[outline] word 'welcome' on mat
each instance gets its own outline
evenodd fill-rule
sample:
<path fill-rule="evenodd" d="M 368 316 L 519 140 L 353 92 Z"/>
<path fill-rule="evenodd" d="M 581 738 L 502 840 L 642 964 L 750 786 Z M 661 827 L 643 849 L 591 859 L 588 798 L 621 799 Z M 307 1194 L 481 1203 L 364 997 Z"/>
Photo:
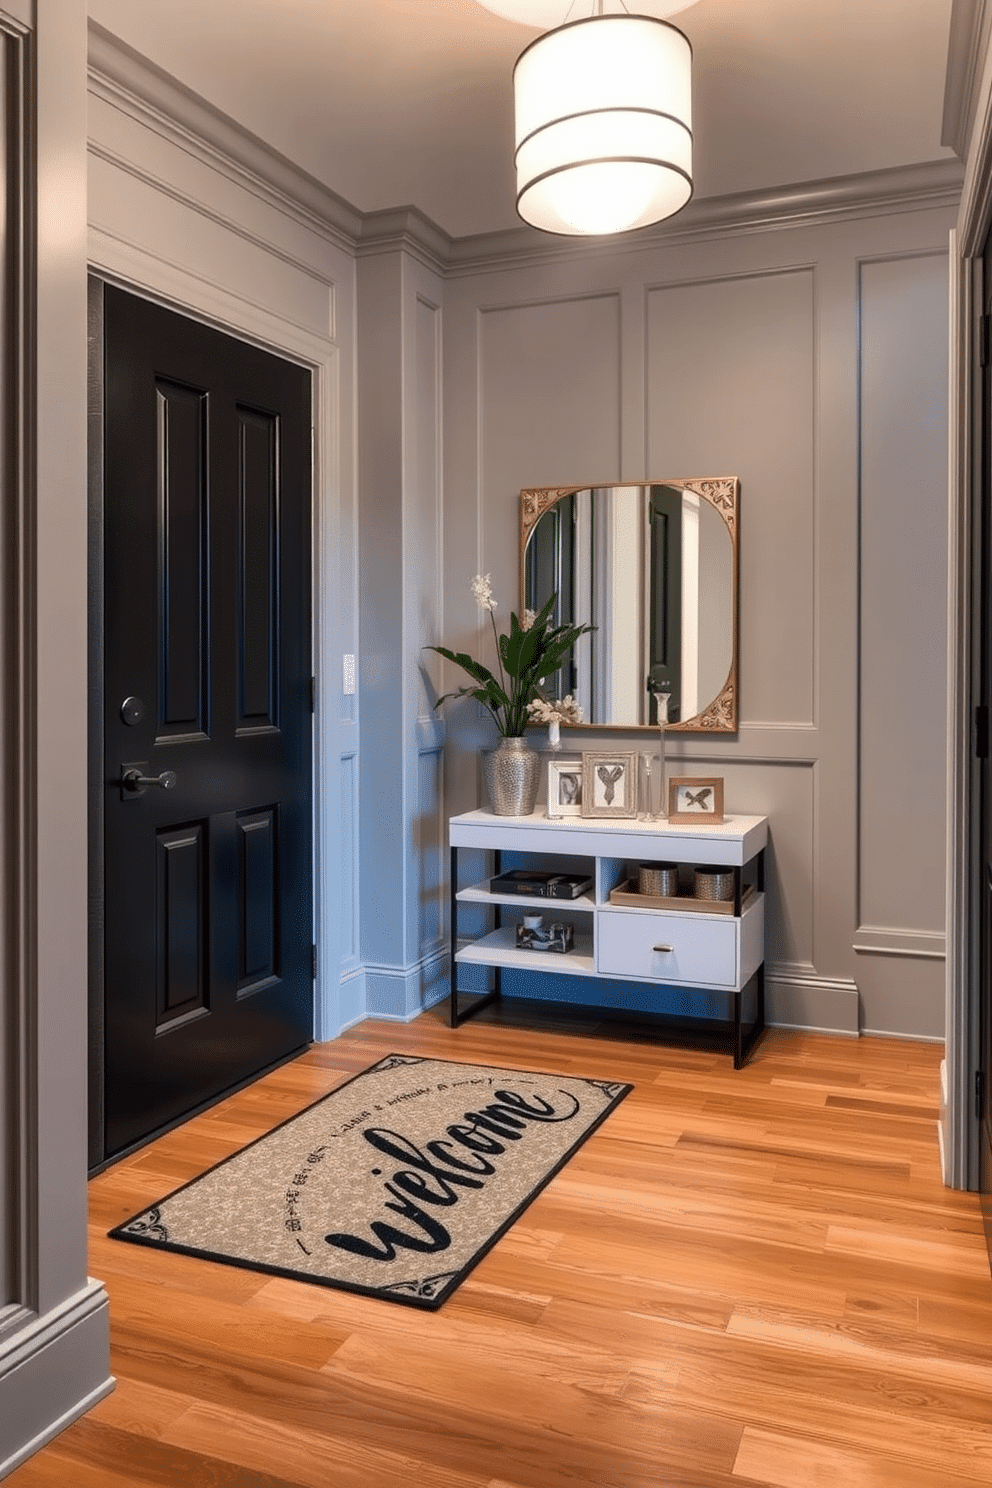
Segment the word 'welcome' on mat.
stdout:
<path fill-rule="evenodd" d="M 271 1131 L 109 1232 L 111 1237 L 435 1310 L 633 1086 L 617 1082 L 481 1066 L 393 1053 Z"/>

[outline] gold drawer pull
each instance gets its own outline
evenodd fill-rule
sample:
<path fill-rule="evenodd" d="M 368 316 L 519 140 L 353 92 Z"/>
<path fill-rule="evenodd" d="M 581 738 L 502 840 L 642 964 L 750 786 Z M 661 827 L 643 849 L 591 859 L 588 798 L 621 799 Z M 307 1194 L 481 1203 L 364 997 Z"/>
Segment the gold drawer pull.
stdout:
<path fill-rule="evenodd" d="M 675 947 L 671 945 L 656 945 L 652 948 L 655 952 L 670 953 L 674 952 Z"/>

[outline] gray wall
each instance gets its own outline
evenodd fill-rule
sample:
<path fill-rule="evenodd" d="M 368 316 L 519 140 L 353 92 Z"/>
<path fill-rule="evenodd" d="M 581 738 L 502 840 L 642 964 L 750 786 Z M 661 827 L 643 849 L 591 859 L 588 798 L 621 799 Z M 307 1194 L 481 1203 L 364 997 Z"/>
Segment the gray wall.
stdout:
<path fill-rule="evenodd" d="M 0 1303 L 0 1476 L 110 1389 L 107 1301 L 103 1286 L 86 1275 L 86 1054 L 87 880 L 85 762 L 87 743 L 85 139 L 86 14 L 84 0 L 50 0 L 41 7 L 3 0 L 0 23 L 24 84 L 26 132 L 36 134 L 36 153 L 19 137 L 15 156 L 25 168 L 19 207 L 28 231 L 7 219 L 4 231 L 21 238 L 24 257 L 19 309 L 34 300 L 35 313 L 4 327 L 13 339 L 15 378 L 3 381 L 4 411 L 17 419 L 18 464 L 4 492 L 3 645 L 4 720 L 2 762 L 4 850 L 0 1016 L 6 1060 L 3 1094 L 4 1165 L 0 1172 L 0 1273 L 6 1280 Z M 4 126 L 18 130 L 17 111 L 8 108 Z"/>
<path fill-rule="evenodd" d="M 443 563 L 441 461 L 441 306 L 444 287 L 439 273 L 399 246 L 358 258 L 358 351 L 361 704 L 361 917 L 366 1006 L 369 1016 L 409 1018 L 446 991 L 447 958 L 442 907 L 445 826 L 441 809 L 443 726 L 431 711 L 434 695 L 429 678 L 438 671 L 423 647 L 439 638 Z"/>
<path fill-rule="evenodd" d="M 775 1022 L 939 1038 L 943 1035 L 943 961 L 947 254 L 950 209 L 871 213 L 858 218 L 787 230 L 700 235 L 650 247 L 620 243 L 613 249 L 458 275 L 446 292 L 445 641 L 472 650 L 486 644 L 467 586 L 475 571 L 491 572 L 503 615 L 517 605 L 517 492 L 523 486 L 734 474 L 741 477 L 740 731 L 736 739 L 671 739 L 668 756 L 690 772 L 724 775 L 727 810 L 768 814 L 772 841 L 768 912 L 769 1008 Z M 450 713 L 448 810 L 476 805 L 480 723 L 463 710 Z M 584 732 L 567 741 L 592 747 L 597 736 Z"/>

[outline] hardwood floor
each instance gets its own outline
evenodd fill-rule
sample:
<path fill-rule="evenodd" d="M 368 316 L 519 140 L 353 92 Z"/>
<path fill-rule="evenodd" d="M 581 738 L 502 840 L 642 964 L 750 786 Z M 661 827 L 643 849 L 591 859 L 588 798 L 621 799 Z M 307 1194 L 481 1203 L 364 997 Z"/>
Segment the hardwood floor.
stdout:
<path fill-rule="evenodd" d="M 108 1284 L 116 1392 L 8 1479 L 13 1488 L 144 1488 L 149 1485 L 339 1488 L 749 1488 L 977 1488 L 992 1481 L 992 1286 L 977 1198 L 941 1186 L 936 1130 L 940 1046 L 770 1031 L 739 1073 L 724 1052 L 659 1043 L 637 1031 L 533 1009 L 493 1010 L 452 1032 L 436 1009 L 409 1025 L 368 1022 L 283 1068 L 92 1180 L 90 1271 Z M 636 1087 L 437 1314 L 107 1240 L 106 1229 L 392 1050 L 632 1081 Z"/>

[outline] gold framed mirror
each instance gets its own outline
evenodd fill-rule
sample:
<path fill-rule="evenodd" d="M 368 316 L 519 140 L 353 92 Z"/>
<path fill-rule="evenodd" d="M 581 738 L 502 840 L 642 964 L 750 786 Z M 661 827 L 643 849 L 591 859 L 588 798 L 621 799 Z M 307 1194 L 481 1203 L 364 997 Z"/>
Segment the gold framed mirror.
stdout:
<path fill-rule="evenodd" d="M 739 477 L 671 478 L 624 485 L 524 488 L 520 493 L 520 608 L 537 611 L 556 592 L 558 623 L 590 623 L 597 628 L 579 639 L 572 655 L 546 690 L 559 698 L 570 694 L 583 710 L 583 727 L 628 729 L 654 726 L 658 720 L 658 697 L 666 697 L 670 732 L 736 732 L 738 724 Z"/>

